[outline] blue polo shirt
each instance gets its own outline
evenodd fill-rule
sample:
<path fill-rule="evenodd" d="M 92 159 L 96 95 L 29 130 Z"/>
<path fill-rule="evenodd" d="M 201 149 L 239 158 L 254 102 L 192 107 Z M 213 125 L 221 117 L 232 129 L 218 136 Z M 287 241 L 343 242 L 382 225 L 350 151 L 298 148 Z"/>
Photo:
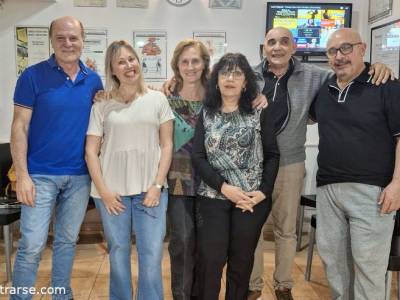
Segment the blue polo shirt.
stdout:
<path fill-rule="evenodd" d="M 86 67 L 83 63 L 79 61 L 80 71 L 73 82 L 57 63 L 53 54 L 47 61 L 43 61 L 26 69 L 19 78 L 16 85 L 14 96 L 14 104 L 20 106 L 32 109 L 32 114 L 28 136 L 28 170 L 30 174 L 55 175 L 82 175 L 88 173 L 84 157 L 84 150 L 86 134 L 93 97 L 98 90 L 103 89 L 101 79 L 97 74 Z"/>

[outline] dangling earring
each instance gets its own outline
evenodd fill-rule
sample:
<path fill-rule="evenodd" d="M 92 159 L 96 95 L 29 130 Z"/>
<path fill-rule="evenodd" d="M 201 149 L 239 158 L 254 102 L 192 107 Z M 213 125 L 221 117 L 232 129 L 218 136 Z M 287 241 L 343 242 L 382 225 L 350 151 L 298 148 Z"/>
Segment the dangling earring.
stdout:
<path fill-rule="evenodd" d="M 242 91 L 243 93 L 246 92 L 246 87 L 243 87 Z"/>
<path fill-rule="evenodd" d="M 217 83 L 216 86 L 216 90 L 219 90 L 219 87 Z"/>

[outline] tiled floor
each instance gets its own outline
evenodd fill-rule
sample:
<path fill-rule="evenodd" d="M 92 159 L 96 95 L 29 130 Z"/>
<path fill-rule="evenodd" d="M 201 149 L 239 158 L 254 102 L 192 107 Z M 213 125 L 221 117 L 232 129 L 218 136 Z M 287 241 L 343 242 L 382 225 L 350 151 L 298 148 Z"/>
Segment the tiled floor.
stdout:
<path fill-rule="evenodd" d="M 108 299 L 108 281 L 109 263 L 104 243 L 99 243 L 95 244 L 79 244 L 78 247 L 72 277 L 72 287 L 74 291 L 74 300 L 81 300 Z M 318 255 L 314 255 L 314 259 L 312 270 L 311 281 L 307 283 L 304 279 L 304 273 L 306 262 L 306 249 L 297 254 L 293 271 L 293 276 L 296 284 L 293 290 L 294 299 L 299 300 L 314 300 L 329 299 L 329 292 L 322 265 Z M 273 248 L 274 244 L 271 242 L 265 242 L 264 260 L 266 284 L 263 293 L 263 300 L 273 300 L 272 273 L 274 262 Z M 37 288 L 49 286 L 51 265 L 51 252 L 48 247 L 44 252 L 38 275 Z M 171 300 L 169 264 L 169 258 L 167 250 L 167 243 L 165 246 L 163 264 L 163 280 L 166 300 Z M 4 285 L 5 275 L 4 255 L 0 253 L 0 280 Z M 132 259 L 133 281 L 135 286 L 137 277 L 136 261 L 136 252 L 133 252 Z M 52 299 L 47 295 L 38 295 L 33 299 Z M 393 282 L 392 299 L 395 299 L 394 286 Z M 7 296 L 1 295 L 0 299 L 7 299 Z M 224 282 L 222 279 L 222 291 L 225 287 Z M 223 299 L 222 292 L 220 298 Z"/>

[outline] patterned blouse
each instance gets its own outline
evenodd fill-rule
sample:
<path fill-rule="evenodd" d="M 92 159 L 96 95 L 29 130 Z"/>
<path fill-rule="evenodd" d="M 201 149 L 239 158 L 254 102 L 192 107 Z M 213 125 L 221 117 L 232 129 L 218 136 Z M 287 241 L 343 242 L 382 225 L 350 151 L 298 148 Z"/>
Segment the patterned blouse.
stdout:
<path fill-rule="evenodd" d="M 226 199 L 220 192 L 221 186 L 225 182 L 238 187 L 245 191 L 261 190 L 267 197 L 271 195 L 279 164 L 279 151 L 277 146 L 273 118 L 266 116 L 266 110 L 256 111 L 252 114 L 242 113 L 238 110 L 230 113 L 209 113 L 204 109 L 199 118 L 194 140 L 193 159 L 196 169 L 201 177 L 201 181 L 198 191 L 199 195 L 211 198 Z"/>
<path fill-rule="evenodd" d="M 202 101 L 190 101 L 184 99 L 178 95 L 172 95 L 167 98 L 175 116 L 174 131 L 174 152 L 170 169 L 168 175 L 169 194 L 173 195 L 196 196 L 196 184 L 199 180 L 194 177 L 196 177 L 192 168 L 191 157 L 193 142 L 194 129 L 200 112 L 202 107 Z"/>

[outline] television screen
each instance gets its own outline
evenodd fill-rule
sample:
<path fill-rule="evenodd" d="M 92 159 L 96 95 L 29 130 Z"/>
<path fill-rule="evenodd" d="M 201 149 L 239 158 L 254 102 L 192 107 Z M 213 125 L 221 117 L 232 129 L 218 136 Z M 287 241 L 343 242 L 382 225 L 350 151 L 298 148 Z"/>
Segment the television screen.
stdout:
<path fill-rule="evenodd" d="M 325 55 L 326 45 L 330 34 L 337 29 L 351 26 L 352 4 L 334 3 L 325 3 L 321 4 L 315 3 L 296 3 L 274 2 L 268 2 L 267 7 L 267 21 L 266 30 L 279 26 L 287 28 L 291 31 L 297 44 L 297 48 L 296 55 Z"/>

